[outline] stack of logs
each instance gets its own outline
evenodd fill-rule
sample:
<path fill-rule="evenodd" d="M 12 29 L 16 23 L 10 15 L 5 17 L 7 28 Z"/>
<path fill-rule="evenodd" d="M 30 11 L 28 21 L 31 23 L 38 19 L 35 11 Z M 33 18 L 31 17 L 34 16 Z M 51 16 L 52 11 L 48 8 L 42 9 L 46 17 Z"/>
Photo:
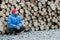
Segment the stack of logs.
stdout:
<path fill-rule="evenodd" d="M 19 14 L 22 18 L 23 22 L 23 26 L 27 28 L 24 30 L 28 30 L 31 29 L 32 31 L 43 30 L 56 29 L 60 28 L 60 1 L 58 0 L 37 0 L 35 4 L 30 2 L 26 2 L 14 3 L 12 6 L 12 4 L 8 2 L 9 3 L 5 3 L 5 1 L 2 2 L 1 6 L 2 10 L 0 12 L 0 18 L 1 16 L 0 20 L 1 18 L 4 23 L 5 27 L 7 27 L 7 21 L 8 17 L 11 13 L 11 9 L 15 7 L 17 8 L 15 9 L 17 9 Z"/>

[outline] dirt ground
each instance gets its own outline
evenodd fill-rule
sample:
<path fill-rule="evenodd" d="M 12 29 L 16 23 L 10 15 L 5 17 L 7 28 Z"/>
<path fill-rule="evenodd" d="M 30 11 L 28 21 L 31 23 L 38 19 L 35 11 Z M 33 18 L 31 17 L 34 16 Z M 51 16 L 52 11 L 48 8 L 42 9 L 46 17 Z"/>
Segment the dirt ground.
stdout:
<path fill-rule="evenodd" d="M 19 33 L 16 35 L 12 35 L 14 34 L 10 35 L 0 35 L 0 40 L 60 40 L 60 29 L 56 30 L 52 30 L 44 31 L 37 31 L 25 32 Z"/>

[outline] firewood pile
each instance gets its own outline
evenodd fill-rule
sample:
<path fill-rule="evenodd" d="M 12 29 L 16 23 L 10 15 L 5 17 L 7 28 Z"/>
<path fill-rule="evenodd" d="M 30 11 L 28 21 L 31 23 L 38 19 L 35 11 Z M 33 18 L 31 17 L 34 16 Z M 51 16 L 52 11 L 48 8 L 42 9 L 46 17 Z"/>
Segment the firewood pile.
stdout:
<path fill-rule="evenodd" d="M 1 5 L 2 10 L 0 12 L 0 18 L 2 19 L 2 23 L 3 21 L 6 28 L 7 24 L 7 21 L 8 17 L 11 13 L 11 8 L 12 10 L 15 6 L 16 8 L 17 9 L 19 14 L 21 17 L 23 21 L 23 26 L 27 28 L 25 29 L 26 31 L 30 29 L 33 31 L 42 30 L 56 29 L 60 28 L 60 0 L 37 0 L 36 3 L 32 3 L 27 1 L 26 3 L 24 0 L 21 0 L 24 2 L 16 2 L 18 3 L 14 2 L 13 5 L 11 0 L 9 2 L 7 1 L 3 1 Z"/>

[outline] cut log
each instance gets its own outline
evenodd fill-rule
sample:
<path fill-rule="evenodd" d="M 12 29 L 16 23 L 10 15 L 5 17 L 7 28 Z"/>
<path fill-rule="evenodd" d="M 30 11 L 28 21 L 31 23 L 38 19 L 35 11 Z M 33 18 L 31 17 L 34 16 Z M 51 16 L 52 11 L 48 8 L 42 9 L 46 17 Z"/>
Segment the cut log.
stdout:
<path fill-rule="evenodd" d="M 26 6 L 24 6 L 23 9 L 26 10 L 29 8 Z"/>
<path fill-rule="evenodd" d="M 34 12 L 34 16 L 38 15 L 37 14 L 37 12 Z"/>
<path fill-rule="evenodd" d="M 52 10 L 51 9 L 49 6 L 47 6 L 49 14 L 50 13 L 51 13 Z"/>
<path fill-rule="evenodd" d="M 9 4 L 10 2 L 12 5 L 13 1 L 14 0 L 9 0 Z"/>
<path fill-rule="evenodd" d="M 60 3 L 58 3 L 57 9 L 60 10 Z"/>
<path fill-rule="evenodd" d="M 24 12 L 28 14 L 30 12 L 28 10 L 24 10 L 26 11 Z"/>
<path fill-rule="evenodd" d="M 36 0 L 30 0 L 31 3 L 35 3 Z"/>
<path fill-rule="evenodd" d="M 49 17 L 50 16 L 53 14 L 49 13 Z"/>
<path fill-rule="evenodd" d="M 44 15 L 45 13 L 41 11 L 41 15 Z"/>
<path fill-rule="evenodd" d="M 6 17 L 5 19 L 7 22 L 8 18 L 8 17 Z"/>
<path fill-rule="evenodd" d="M 11 6 L 11 9 L 14 9 L 14 6 Z"/>
<path fill-rule="evenodd" d="M 29 27 L 31 28 L 32 27 L 32 23 L 29 23 Z"/>
<path fill-rule="evenodd" d="M 3 16 L 2 18 L 1 16 L 0 21 L 4 22 L 4 20 L 5 20 Z"/>
<path fill-rule="evenodd" d="M 48 0 L 45 0 L 46 3 Z"/>
<path fill-rule="evenodd" d="M 30 29 L 29 25 L 28 27 L 27 25 L 25 28 L 25 31 L 29 31 Z"/>
<path fill-rule="evenodd" d="M 33 27 L 31 27 L 32 31 L 35 31 L 35 28 Z"/>
<path fill-rule="evenodd" d="M 5 32 L 4 28 L 4 24 L 0 21 L 0 33 L 1 31 L 3 35 Z"/>
<path fill-rule="evenodd" d="M 60 22 L 57 23 L 59 27 L 58 27 L 60 30 Z"/>
<path fill-rule="evenodd" d="M 32 4 L 30 2 L 26 2 L 26 3 L 28 7 Z"/>
<path fill-rule="evenodd" d="M 7 6 L 6 10 L 9 12 L 10 10 Z"/>
<path fill-rule="evenodd" d="M 50 22 L 49 21 L 48 26 L 51 26 L 53 24 Z"/>
<path fill-rule="evenodd" d="M 45 30 L 49 30 L 49 26 L 47 25 L 45 25 Z"/>
<path fill-rule="evenodd" d="M 28 10 L 31 11 L 31 6 L 30 7 L 29 5 Z"/>
<path fill-rule="evenodd" d="M 17 0 L 17 2 L 20 2 L 22 0 Z"/>
<path fill-rule="evenodd" d="M 4 9 L 2 9 L 2 12 L 5 13 L 7 11 Z"/>
<path fill-rule="evenodd" d="M 6 16 L 4 13 L 3 15 L 4 19 Z"/>
<path fill-rule="evenodd" d="M 43 12 L 46 12 L 46 8 L 43 8 Z"/>
<path fill-rule="evenodd" d="M 44 30 L 44 25 L 40 25 L 40 30 Z"/>
<path fill-rule="evenodd" d="M 55 0 L 55 2 L 53 0 L 50 1 L 49 0 L 41 0 L 41 1 L 37 1 L 37 0 L 30 0 L 31 2 L 29 2 L 29 0 L 21 0 L 22 2 L 20 3 L 20 0 L 16 0 L 17 1 L 9 0 L 7 1 L 7 0 L 5 1 L 3 0 L 3 1 L 1 5 L 3 5 L 1 7 L 4 8 L 0 11 L 0 16 L 2 17 L 0 19 L 1 21 L 4 22 L 4 25 L 7 25 L 7 24 L 6 22 L 8 17 L 7 16 L 9 16 L 10 13 L 12 12 L 10 12 L 12 8 L 13 9 L 14 8 L 14 5 L 18 11 L 19 11 L 18 13 L 19 13 L 20 16 L 21 16 L 21 18 L 24 20 L 23 26 L 25 26 L 27 31 L 28 30 L 30 26 L 33 32 L 34 30 L 39 30 L 39 29 L 44 30 L 45 29 L 45 30 L 49 30 L 50 25 L 53 30 L 54 28 L 57 29 L 57 26 L 59 26 L 60 27 L 60 22 L 59 21 L 60 21 L 60 15 L 59 15 L 60 14 L 60 6 L 59 6 L 60 4 L 59 2 L 60 0 Z M 53 25 L 53 22 L 57 23 L 57 25 Z M 33 3 L 36 1 L 37 5 Z M 6 1 L 7 5 L 5 4 Z M 18 2 L 17 4 L 16 2 Z M 8 2 L 9 1 L 9 3 Z M 30 21 L 32 21 L 30 22 Z M 32 22 L 34 22 L 32 23 Z M 34 24 L 32 25 L 32 24 Z M 34 2 L 33 1 L 34 1 Z M 19 12 L 20 12 L 20 13 Z M 28 25 L 28 26 L 27 26 Z"/>
<path fill-rule="evenodd" d="M 34 5 L 35 4 L 31 3 L 31 7 L 34 7 Z"/>
<path fill-rule="evenodd" d="M 44 23 L 46 20 L 47 19 L 44 19 Z"/>
<path fill-rule="evenodd" d="M 34 10 L 31 10 L 31 13 L 34 13 Z"/>
<path fill-rule="evenodd" d="M 0 16 L 4 17 L 2 16 L 4 15 L 2 11 L 0 11 Z"/>
<path fill-rule="evenodd" d="M 58 29 L 58 25 L 55 25 L 55 29 Z"/>
<path fill-rule="evenodd" d="M 11 6 L 12 5 L 8 4 L 7 7 L 10 8 Z"/>
<path fill-rule="evenodd" d="M 16 7 L 17 10 L 21 9 L 21 8 L 18 4 Z"/>
<path fill-rule="evenodd" d="M 24 12 L 24 10 L 22 9 L 20 9 L 20 13 L 23 14 Z"/>
<path fill-rule="evenodd" d="M 38 25 L 36 28 L 36 31 L 40 30 L 39 29 Z"/>
<path fill-rule="evenodd" d="M 35 6 L 33 7 L 34 11 L 38 11 L 38 7 Z"/>
<path fill-rule="evenodd" d="M 48 18 L 47 21 L 50 22 L 50 18 Z"/>
<path fill-rule="evenodd" d="M 37 27 L 38 25 L 38 23 L 36 19 L 34 22 L 34 26 Z"/>
<path fill-rule="evenodd" d="M 40 21 L 42 26 L 43 25 L 46 23 L 44 21 Z"/>
<path fill-rule="evenodd" d="M 54 25 L 51 25 L 51 29 L 54 29 Z"/>
<path fill-rule="evenodd" d="M 4 25 L 7 25 L 7 22 L 4 21 Z"/>
<path fill-rule="evenodd" d="M 26 18 L 30 15 L 26 14 L 25 14 Z"/>
<path fill-rule="evenodd" d="M 21 2 L 25 2 L 27 0 L 21 0 Z"/>
<path fill-rule="evenodd" d="M 36 17 L 34 16 L 32 16 L 32 19 L 36 19 Z"/>
<path fill-rule="evenodd" d="M 28 20 L 32 19 L 30 18 L 32 17 L 28 16 Z"/>
<path fill-rule="evenodd" d="M 20 3 L 21 7 L 24 7 L 26 5 L 24 4 L 26 3 L 22 2 Z"/>
<path fill-rule="evenodd" d="M 5 0 L 5 3 L 8 3 L 9 0 Z"/>
<path fill-rule="evenodd" d="M 56 22 L 54 20 L 56 19 L 52 19 L 52 22 Z"/>
<path fill-rule="evenodd" d="M 54 20 L 56 24 L 58 21 L 57 19 Z"/>
<path fill-rule="evenodd" d="M 55 1 L 57 4 L 60 0 L 55 0 Z"/>
<path fill-rule="evenodd" d="M 6 4 L 5 7 L 6 10 L 8 8 Z"/>
<path fill-rule="evenodd" d="M 6 12 L 6 16 L 9 16 L 9 12 Z"/>
<path fill-rule="evenodd" d="M 40 1 L 38 4 L 38 8 L 41 9 L 42 5 Z"/>
<path fill-rule="evenodd" d="M 55 11 L 56 7 L 55 3 L 53 3 L 51 2 L 50 6 L 53 11 L 54 9 Z"/>
<path fill-rule="evenodd" d="M 25 26 L 25 21 L 24 19 L 22 23 L 25 28 L 26 24 Z"/>
<path fill-rule="evenodd" d="M 23 19 L 25 17 L 22 15 L 19 16 Z"/>
<path fill-rule="evenodd" d="M 3 10 L 5 7 L 5 2 L 2 2 L 1 7 Z"/>

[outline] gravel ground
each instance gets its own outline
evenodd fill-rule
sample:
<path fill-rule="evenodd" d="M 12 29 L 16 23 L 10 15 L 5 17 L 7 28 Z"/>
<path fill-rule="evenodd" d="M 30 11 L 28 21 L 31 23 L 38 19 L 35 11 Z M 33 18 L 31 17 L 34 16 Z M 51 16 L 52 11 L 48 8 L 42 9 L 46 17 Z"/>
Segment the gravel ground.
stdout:
<path fill-rule="evenodd" d="M 23 32 L 16 35 L 11 34 L 13 35 L 0 35 L 0 40 L 60 40 L 60 29 L 56 30 L 52 30 L 46 31 L 35 31 L 31 32 L 33 31 L 29 32 Z"/>

